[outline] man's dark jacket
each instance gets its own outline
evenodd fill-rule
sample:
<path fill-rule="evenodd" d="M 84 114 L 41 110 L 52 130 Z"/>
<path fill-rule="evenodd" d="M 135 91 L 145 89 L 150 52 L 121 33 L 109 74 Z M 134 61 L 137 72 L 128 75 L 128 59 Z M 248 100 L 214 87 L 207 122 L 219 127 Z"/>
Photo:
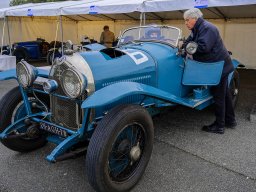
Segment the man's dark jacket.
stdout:
<path fill-rule="evenodd" d="M 213 62 L 222 61 L 224 60 L 225 62 L 223 70 L 223 74 L 226 74 L 231 72 L 235 69 L 234 68 L 232 63 L 228 52 L 224 45 L 219 33 L 217 27 L 203 19 L 204 18 L 198 18 L 194 27 L 190 35 L 187 39 L 184 44 L 186 44 L 190 41 L 194 41 L 198 44 L 198 48 L 196 52 L 193 56 L 193 59 L 197 61 L 204 62 Z"/>

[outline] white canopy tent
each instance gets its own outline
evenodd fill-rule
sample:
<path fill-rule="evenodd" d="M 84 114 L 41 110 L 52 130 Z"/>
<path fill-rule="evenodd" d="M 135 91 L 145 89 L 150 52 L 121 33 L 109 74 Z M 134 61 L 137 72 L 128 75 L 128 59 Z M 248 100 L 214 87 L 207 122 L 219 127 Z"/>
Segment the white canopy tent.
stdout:
<path fill-rule="evenodd" d="M 183 18 L 184 10 L 194 7 L 194 0 L 100 0 L 83 0 L 79 1 L 71 1 L 48 3 L 30 4 L 0 9 L 0 17 L 8 17 L 10 27 L 11 39 L 12 43 L 16 41 L 33 40 L 37 37 L 42 37 L 49 41 L 54 40 L 58 16 L 63 15 L 64 40 L 70 39 L 76 43 L 79 43 L 81 38 L 85 34 L 92 38 L 98 40 L 103 26 L 107 24 L 114 33 L 119 35 L 119 31 L 129 27 L 139 25 L 140 18 L 143 11 L 146 14 L 147 22 L 152 23 L 173 25 L 182 29 L 186 37 L 190 32 L 185 28 Z M 250 68 L 256 68 L 254 56 L 256 40 L 256 0 L 208 0 L 208 6 L 202 10 L 205 18 L 211 20 L 219 29 L 227 47 L 234 53 L 234 57 L 239 59 Z"/>

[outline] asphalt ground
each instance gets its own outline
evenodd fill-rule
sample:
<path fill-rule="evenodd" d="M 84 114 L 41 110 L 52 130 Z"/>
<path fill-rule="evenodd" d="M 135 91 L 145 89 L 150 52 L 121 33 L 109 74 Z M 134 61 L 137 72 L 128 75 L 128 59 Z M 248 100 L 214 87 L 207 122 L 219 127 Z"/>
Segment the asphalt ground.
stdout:
<path fill-rule="evenodd" d="M 210 107 L 202 111 L 198 111 L 180 106 L 174 109 L 170 109 L 159 115 L 154 117 L 155 135 L 153 152 L 150 162 L 142 179 L 132 191 L 135 192 L 145 191 L 152 192 L 215 192 L 256 192 L 256 122 L 250 122 L 249 118 L 252 107 L 256 102 L 256 70 L 240 70 L 241 86 L 238 104 L 236 110 L 238 125 L 235 129 L 226 129 L 224 135 L 202 132 L 201 129 L 202 125 L 210 123 L 214 120 L 213 109 Z M 93 190 L 90 186 L 87 179 L 85 167 L 85 160 L 84 156 L 74 159 L 64 161 L 53 164 L 46 161 L 45 157 L 50 153 L 54 146 L 49 144 L 43 148 L 33 152 L 23 154 L 12 151 L 0 144 L 0 192 L 44 192 L 48 191 L 55 192 L 92 192 Z M 0 83 L 0 98 L 11 88 L 16 85 L 16 82 L 10 80 Z"/>

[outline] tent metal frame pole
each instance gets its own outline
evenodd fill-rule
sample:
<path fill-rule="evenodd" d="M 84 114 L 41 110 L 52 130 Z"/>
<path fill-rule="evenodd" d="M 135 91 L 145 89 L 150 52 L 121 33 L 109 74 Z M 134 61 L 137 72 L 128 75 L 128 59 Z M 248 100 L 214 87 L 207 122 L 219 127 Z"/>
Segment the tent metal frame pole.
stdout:
<path fill-rule="evenodd" d="M 62 47 L 62 57 L 64 55 L 64 51 L 63 38 L 63 27 L 62 18 L 61 14 L 59 18 L 60 20 L 60 31 L 61 35 Z"/>
<path fill-rule="evenodd" d="M 142 26 L 142 17 L 143 13 L 140 13 L 140 26 Z"/>
<path fill-rule="evenodd" d="M 144 13 L 143 25 L 145 26 L 146 22 L 146 13 Z"/>
<path fill-rule="evenodd" d="M 140 26 L 142 26 L 142 24 L 145 25 L 146 15 L 146 13 L 145 12 L 141 12 L 140 17 Z"/>
<path fill-rule="evenodd" d="M 12 47 L 11 44 L 11 39 L 10 35 L 9 22 L 7 15 L 6 17 L 7 31 L 8 35 L 9 47 L 11 48 Z M 11 54 L 11 50 L 9 54 L 10 56 Z"/>
<path fill-rule="evenodd" d="M 3 52 L 3 44 L 5 32 L 6 16 L 5 15 L 4 19 L 3 28 L 2 34 L 1 45 L 1 56 Z"/>

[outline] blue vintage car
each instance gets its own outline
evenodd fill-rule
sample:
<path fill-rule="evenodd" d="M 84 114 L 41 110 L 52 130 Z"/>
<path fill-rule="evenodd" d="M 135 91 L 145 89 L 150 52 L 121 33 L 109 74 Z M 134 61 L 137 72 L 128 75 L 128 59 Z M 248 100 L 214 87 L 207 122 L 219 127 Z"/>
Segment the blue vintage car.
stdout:
<path fill-rule="evenodd" d="M 5 146 L 15 151 L 26 152 L 42 147 L 48 142 L 55 143 L 56 147 L 46 158 L 49 162 L 54 162 L 74 156 L 82 151 L 86 150 L 86 170 L 90 184 L 97 191 L 128 191 L 137 183 L 144 173 L 152 152 L 154 135 L 152 116 L 160 112 L 162 108 L 181 105 L 198 110 L 202 110 L 213 103 L 210 87 L 219 83 L 224 62 L 210 63 L 201 63 L 182 57 L 183 50 L 179 46 L 181 35 L 181 29 L 169 26 L 142 26 L 128 29 L 122 35 L 116 48 L 106 48 L 99 51 L 81 52 L 70 52 L 56 61 L 49 70 L 36 68 L 23 60 L 17 64 L 17 69 L 0 73 L 0 80 L 17 79 L 19 86 L 9 91 L 0 102 L 0 139 Z M 234 105 L 236 103 L 239 89 L 239 77 L 236 70 L 229 78 Z M 190 54 L 196 51 L 196 44 L 192 42 L 185 49 Z M 240 62 L 233 59 L 233 63 L 236 68 Z"/>
<path fill-rule="evenodd" d="M 43 39 L 39 38 L 37 38 L 36 41 L 32 41 L 20 42 L 14 43 L 12 47 L 12 55 L 16 56 L 16 60 L 19 61 L 20 61 L 23 59 L 28 61 L 29 60 L 45 60 L 47 56 L 48 51 L 50 48 L 50 44 Z"/>

